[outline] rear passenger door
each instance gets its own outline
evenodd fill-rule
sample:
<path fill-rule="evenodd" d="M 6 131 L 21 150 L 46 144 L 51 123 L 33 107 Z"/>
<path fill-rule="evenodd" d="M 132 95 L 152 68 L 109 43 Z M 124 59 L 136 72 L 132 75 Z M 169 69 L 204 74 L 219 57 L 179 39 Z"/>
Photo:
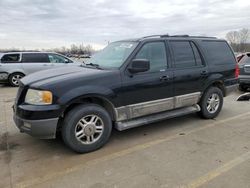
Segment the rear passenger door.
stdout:
<path fill-rule="evenodd" d="M 51 64 L 49 60 L 48 55 L 45 53 L 23 53 L 22 56 L 22 65 L 23 69 L 25 72 L 25 74 L 30 74 L 39 71 L 51 68 Z"/>
<path fill-rule="evenodd" d="M 176 99 L 181 101 L 179 103 L 177 102 L 176 107 L 180 107 L 189 105 L 193 105 L 190 103 L 195 103 L 196 99 L 200 97 L 200 92 L 202 91 L 202 87 L 205 81 L 208 76 L 208 69 L 205 65 L 200 52 L 195 43 L 191 41 L 183 40 L 185 41 L 179 40 L 173 40 L 169 42 L 172 56 L 172 60 L 174 69 L 174 92 L 175 96 L 180 96 Z"/>

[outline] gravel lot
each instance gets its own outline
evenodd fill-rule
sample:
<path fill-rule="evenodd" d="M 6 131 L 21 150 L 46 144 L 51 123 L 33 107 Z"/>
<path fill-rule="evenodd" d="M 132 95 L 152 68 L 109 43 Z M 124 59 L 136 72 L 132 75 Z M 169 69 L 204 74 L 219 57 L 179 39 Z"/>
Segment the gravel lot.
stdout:
<path fill-rule="evenodd" d="M 5 187 L 54 187 L 87 188 L 112 187 L 116 188 L 123 187 L 141 187 L 145 188 L 149 187 L 180 188 L 188 187 L 193 188 L 199 187 L 228 188 L 250 188 L 250 102 L 237 102 L 236 99 L 241 93 L 236 93 L 226 98 L 221 114 L 215 120 L 202 120 L 194 114 L 160 122 L 122 132 L 113 131 L 110 142 L 104 148 L 92 153 L 79 155 L 66 148 L 60 138 L 53 140 L 40 140 L 33 138 L 28 135 L 20 133 L 13 123 L 11 107 L 15 98 L 16 88 L 11 88 L 7 86 L 0 86 L 0 188 Z"/>

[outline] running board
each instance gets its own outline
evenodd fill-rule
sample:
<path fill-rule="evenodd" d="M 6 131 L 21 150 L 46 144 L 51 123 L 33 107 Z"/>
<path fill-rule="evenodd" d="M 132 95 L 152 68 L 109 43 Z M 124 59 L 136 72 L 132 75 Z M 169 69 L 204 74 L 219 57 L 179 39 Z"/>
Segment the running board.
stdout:
<path fill-rule="evenodd" d="M 117 130 L 121 131 L 132 128 L 140 126 L 147 124 L 153 123 L 154 122 L 172 118 L 185 115 L 192 113 L 199 112 L 200 110 L 200 106 L 196 104 L 196 105 L 191 106 L 177 109 L 169 111 L 159 113 L 138 118 L 126 121 L 116 122 L 115 127 Z"/>

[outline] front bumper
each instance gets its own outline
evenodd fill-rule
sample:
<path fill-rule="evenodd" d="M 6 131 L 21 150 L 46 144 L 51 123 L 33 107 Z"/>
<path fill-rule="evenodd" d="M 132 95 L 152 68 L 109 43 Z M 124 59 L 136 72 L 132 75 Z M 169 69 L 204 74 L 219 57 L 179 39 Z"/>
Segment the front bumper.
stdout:
<path fill-rule="evenodd" d="M 58 122 L 58 118 L 47 119 L 37 120 L 29 120 L 23 119 L 19 117 L 16 115 L 14 115 L 14 121 L 20 132 L 24 132 L 34 137 L 36 137 L 42 139 L 51 139 L 56 137 L 57 126 Z"/>

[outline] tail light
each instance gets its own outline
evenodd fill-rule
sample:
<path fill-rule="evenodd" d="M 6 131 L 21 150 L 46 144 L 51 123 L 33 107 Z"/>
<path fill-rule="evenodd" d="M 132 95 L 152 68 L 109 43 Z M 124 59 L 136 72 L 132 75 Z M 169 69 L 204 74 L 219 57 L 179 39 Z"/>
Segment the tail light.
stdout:
<path fill-rule="evenodd" d="M 239 65 L 237 64 L 236 63 L 235 72 L 235 78 L 238 78 L 240 73 Z"/>

